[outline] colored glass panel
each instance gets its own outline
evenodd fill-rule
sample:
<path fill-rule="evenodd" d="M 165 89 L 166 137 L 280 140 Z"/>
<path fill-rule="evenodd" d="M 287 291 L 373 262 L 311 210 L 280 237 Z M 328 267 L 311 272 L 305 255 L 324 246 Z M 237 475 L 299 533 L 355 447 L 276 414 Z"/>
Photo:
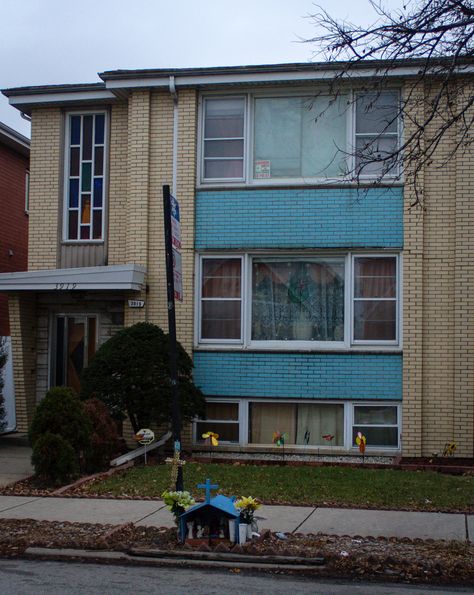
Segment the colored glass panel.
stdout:
<path fill-rule="evenodd" d="M 101 239 L 102 237 L 102 211 L 100 210 L 94 210 L 93 213 L 93 239 Z"/>
<path fill-rule="evenodd" d="M 90 235 L 89 229 L 90 231 L 90 229 L 88 225 L 82 225 L 81 227 L 80 234 L 80 238 L 86 240 L 88 240 Z"/>
<path fill-rule="evenodd" d="M 95 144 L 103 144 L 104 142 L 105 115 L 101 114 L 99 114 L 95 116 Z"/>
<path fill-rule="evenodd" d="M 71 147 L 70 152 L 70 176 L 79 176 L 80 154 L 80 148 L 78 147 Z"/>
<path fill-rule="evenodd" d="M 94 171 L 94 175 L 99 176 L 103 174 L 104 151 L 104 147 L 97 147 L 95 148 Z"/>
<path fill-rule="evenodd" d="M 84 116 L 83 127 L 83 159 L 88 160 L 92 159 L 92 140 L 93 120 L 93 116 Z"/>
<path fill-rule="evenodd" d="M 77 179 L 70 179 L 69 190 L 69 207 L 72 208 L 77 208 L 78 206 L 79 184 L 79 179 L 75 178 Z"/>
<path fill-rule="evenodd" d="M 77 239 L 77 235 L 78 231 L 77 232 L 78 218 L 78 211 L 74 210 L 75 211 L 71 210 L 70 212 L 69 210 L 68 232 L 68 238 L 73 240 Z"/>
<path fill-rule="evenodd" d="M 83 163 L 82 166 L 82 182 L 81 191 L 84 192 L 89 192 L 91 189 L 91 163 Z"/>
<path fill-rule="evenodd" d="M 93 199 L 93 204 L 94 208 L 100 208 L 102 207 L 103 185 L 103 179 L 101 178 L 94 178 Z"/>
<path fill-rule="evenodd" d="M 81 221 L 81 224 L 90 224 L 91 220 L 91 196 L 88 194 L 83 194 L 82 197 Z"/>
<path fill-rule="evenodd" d="M 80 144 L 81 116 L 72 116 L 70 120 L 71 124 L 70 145 L 76 145 Z"/>

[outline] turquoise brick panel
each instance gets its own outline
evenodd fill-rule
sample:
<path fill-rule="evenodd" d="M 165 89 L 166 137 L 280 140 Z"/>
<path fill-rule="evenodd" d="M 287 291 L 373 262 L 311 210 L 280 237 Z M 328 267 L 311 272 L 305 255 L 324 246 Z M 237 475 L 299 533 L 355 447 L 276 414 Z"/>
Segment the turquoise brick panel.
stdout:
<path fill-rule="evenodd" d="M 402 400 L 402 354 L 335 354 L 228 352 L 205 352 L 195 351 L 194 356 L 194 379 L 205 395 L 212 396 L 285 398 Z"/>
<path fill-rule="evenodd" d="M 403 248 L 403 189 L 399 187 L 358 190 L 353 188 L 301 189 L 265 189 L 210 191 L 198 191 L 196 198 L 196 246 L 197 250 L 214 249 L 290 248 L 355 248 L 359 247 L 390 248 Z"/>

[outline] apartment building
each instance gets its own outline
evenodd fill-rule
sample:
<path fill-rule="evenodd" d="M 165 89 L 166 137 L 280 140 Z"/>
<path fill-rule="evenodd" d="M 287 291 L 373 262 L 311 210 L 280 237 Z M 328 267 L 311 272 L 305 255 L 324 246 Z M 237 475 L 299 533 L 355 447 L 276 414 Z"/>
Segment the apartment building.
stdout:
<path fill-rule="evenodd" d="M 355 438 L 359 430 L 367 437 L 367 451 L 376 454 L 430 455 L 454 439 L 458 456 L 474 456 L 474 375 L 472 351 L 474 307 L 470 295 L 473 261 L 471 256 L 474 212 L 470 202 L 471 148 L 443 162 L 456 143 L 455 131 L 445 138 L 424 173 L 424 208 L 411 208 L 414 189 L 404 184 L 397 162 L 381 177 L 380 164 L 368 155 L 356 184 L 352 149 L 375 142 L 378 154 L 395 148 L 406 133 L 397 117 L 399 102 L 419 70 L 415 62 L 392 65 L 383 91 L 375 93 L 370 88 L 386 65 L 373 62 L 361 66 L 335 93 L 327 84 L 343 67 L 337 64 L 293 64 L 241 67 L 102 72 L 100 84 L 18 88 L 4 91 L 13 106 L 32 117 L 29 271 L 0 275 L 0 290 L 8 292 L 14 351 L 18 426 L 26 430 L 37 402 L 51 385 L 66 384 L 78 390 L 81 371 L 100 344 L 119 329 L 143 319 L 167 327 L 166 287 L 161 186 L 169 183 L 180 205 L 184 301 L 177 304 L 177 337 L 195 360 L 195 380 L 208 400 L 207 420 L 197 420 L 185 438 L 196 450 L 202 447 L 202 433 L 210 429 L 220 434 L 221 450 L 271 450 L 275 431 L 286 433 L 286 448 L 312 452 L 357 453 Z"/>
<path fill-rule="evenodd" d="M 29 169 L 29 139 L 0 121 L 0 273 L 27 270 L 28 223 L 28 191 Z M 5 401 L 6 421 L 5 431 L 11 431 L 16 427 L 15 410 L 15 396 L 14 392 L 10 329 L 8 314 L 8 300 L 7 295 L 0 293 L 0 337 L 4 340 L 7 351 L 7 362 L 3 372 L 4 376 L 4 384 L 3 393 Z"/>

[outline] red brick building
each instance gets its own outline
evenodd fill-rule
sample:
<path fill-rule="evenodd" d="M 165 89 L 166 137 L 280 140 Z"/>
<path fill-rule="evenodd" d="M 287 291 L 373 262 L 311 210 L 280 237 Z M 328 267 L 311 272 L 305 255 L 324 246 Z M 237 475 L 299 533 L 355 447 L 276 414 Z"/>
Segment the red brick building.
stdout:
<path fill-rule="evenodd" d="M 28 233 L 27 194 L 30 146 L 30 142 L 27 138 L 0 122 L 0 273 L 27 270 Z M 0 294 L 0 336 L 10 336 L 8 317 L 8 299 L 6 294 Z"/>

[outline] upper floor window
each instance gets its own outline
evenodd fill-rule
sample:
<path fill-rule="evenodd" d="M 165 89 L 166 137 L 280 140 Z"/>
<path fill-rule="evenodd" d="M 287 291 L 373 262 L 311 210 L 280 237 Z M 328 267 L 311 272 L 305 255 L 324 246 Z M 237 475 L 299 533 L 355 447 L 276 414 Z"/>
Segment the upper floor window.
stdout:
<path fill-rule="evenodd" d="M 376 93 L 343 93 L 337 96 L 284 94 L 274 95 L 250 94 L 243 96 L 207 97 L 203 99 L 201 180 L 204 183 L 214 182 L 257 183 L 276 181 L 331 180 L 349 179 L 357 175 L 367 177 L 394 176 L 398 174 L 397 162 L 389 158 L 398 147 L 399 132 L 398 113 L 399 94 L 395 89 Z"/>
<path fill-rule="evenodd" d="M 399 131 L 399 100 L 397 91 L 387 91 L 378 93 L 356 93 L 355 108 L 356 115 L 355 136 L 355 172 L 362 176 L 396 175 L 398 171 L 396 151 L 398 147 Z"/>
<path fill-rule="evenodd" d="M 245 118 L 245 97 L 225 99 L 206 99 L 205 102 L 203 175 L 205 179 L 244 180 L 244 140 Z"/>
<path fill-rule="evenodd" d="M 198 339 L 201 344 L 240 345 L 254 348 L 303 349 L 330 349 L 377 345 L 399 346 L 399 259 L 396 255 L 342 253 L 338 255 L 271 255 L 267 256 L 246 254 L 204 255 L 200 257 L 200 273 Z"/>
<path fill-rule="evenodd" d="M 66 145 L 66 180 L 65 201 L 64 240 L 83 241 L 104 240 L 104 204 L 105 182 L 106 140 L 106 113 L 97 113 L 69 114 L 67 122 Z"/>

